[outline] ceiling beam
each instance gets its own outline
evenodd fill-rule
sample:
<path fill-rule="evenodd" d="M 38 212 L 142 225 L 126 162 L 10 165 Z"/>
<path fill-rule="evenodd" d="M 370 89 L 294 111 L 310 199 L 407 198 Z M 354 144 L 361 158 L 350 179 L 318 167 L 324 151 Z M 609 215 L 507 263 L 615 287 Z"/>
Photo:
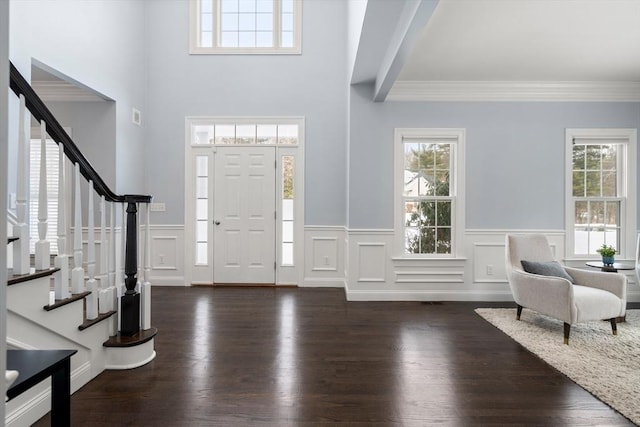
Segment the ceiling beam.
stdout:
<path fill-rule="evenodd" d="M 437 5 L 439 0 L 408 0 L 405 4 L 396 26 L 395 31 L 388 45 L 386 53 L 379 69 L 375 80 L 374 101 L 383 103 L 401 71 L 404 64 L 411 53 L 424 28 L 431 17 Z"/>
<path fill-rule="evenodd" d="M 352 67 L 351 84 L 374 83 L 381 63 L 385 56 L 389 41 L 393 37 L 397 23 L 404 6 L 404 1 L 369 0 L 362 3 L 351 0 L 348 4 L 353 8 L 349 11 L 353 15 L 363 15 L 351 18 L 350 24 L 355 43 L 354 47 L 355 52 Z M 361 10 L 364 3 L 364 11 Z M 358 10 L 356 6 L 362 7 Z"/>

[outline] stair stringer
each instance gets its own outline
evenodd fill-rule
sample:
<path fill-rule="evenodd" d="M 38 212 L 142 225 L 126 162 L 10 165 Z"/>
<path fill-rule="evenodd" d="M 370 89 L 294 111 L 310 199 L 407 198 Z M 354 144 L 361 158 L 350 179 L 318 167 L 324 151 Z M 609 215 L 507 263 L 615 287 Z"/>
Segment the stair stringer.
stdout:
<path fill-rule="evenodd" d="M 49 311 L 42 308 L 49 303 L 50 277 L 48 276 L 13 285 L 7 287 L 7 342 L 10 348 L 29 349 L 74 349 L 78 351 L 71 359 L 71 393 L 75 392 L 104 370 L 107 363 L 107 353 L 102 344 L 109 338 L 109 332 L 113 330 L 115 318 L 111 317 L 82 331 L 77 328 L 83 321 L 84 312 L 82 299 Z M 30 425 L 50 411 L 50 379 L 8 402 L 5 422 L 7 426 L 17 427 Z"/>

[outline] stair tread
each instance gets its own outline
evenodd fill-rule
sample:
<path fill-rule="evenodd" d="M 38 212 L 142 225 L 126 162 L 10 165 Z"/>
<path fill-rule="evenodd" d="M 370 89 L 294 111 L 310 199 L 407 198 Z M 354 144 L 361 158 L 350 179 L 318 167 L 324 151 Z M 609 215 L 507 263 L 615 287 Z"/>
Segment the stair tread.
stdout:
<path fill-rule="evenodd" d="M 132 336 L 127 336 L 119 334 L 112 336 L 105 342 L 103 344 L 104 347 L 131 347 L 143 344 L 147 342 L 156 336 L 158 331 L 156 327 L 152 327 L 145 330 L 141 330 L 136 334 Z"/>
<path fill-rule="evenodd" d="M 79 327 L 78 325 L 78 329 L 82 331 L 110 317 L 115 314 L 116 314 L 116 311 L 110 311 L 105 313 L 99 314 L 97 318 L 95 319 L 89 320 L 85 320 Z"/>
<path fill-rule="evenodd" d="M 20 275 L 13 275 L 13 269 L 8 269 L 8 278 L 7 285 L 13 285 L 24 282 L 52 275 L 60 269 L 58 268 L 52 268 L 41 270 L 36 270 L 35 268 L 31 268 L 29 273 Z"/>
<path fill-rule="evenodd" d="M 87 291 L 88 292 L 84 292 L 77 294 L 72 294 L 72 296 L 68 298 L 54 301 L 54 304 L 44 305 L 43 310 L 50 311 L 68 304 L 76 301 L 83 300 L 87 296 L 92 293 Z"/>

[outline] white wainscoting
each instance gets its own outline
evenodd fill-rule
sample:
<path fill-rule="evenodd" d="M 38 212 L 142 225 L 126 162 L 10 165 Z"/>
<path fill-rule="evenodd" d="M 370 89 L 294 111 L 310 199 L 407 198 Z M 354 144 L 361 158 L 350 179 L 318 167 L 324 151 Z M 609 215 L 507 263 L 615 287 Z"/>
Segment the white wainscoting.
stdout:
<path fill-rule="evenodd" d="M 505 242 L 506 234 L 527 234 L 540 233 L 546 235 L 556 257 L 561 261 L 565 252 L 565 234 L 563 230 L 481 230 L 475 229 L 465 231 L 464 248 L 464 256 L 456 259 L 439 258 L 431 259 L 420 259 L 401 257 L 393 253 L 394 230 L 347 230 L 348 259 L 345 289 L 348 300 L 464 301 L 513 301 L 505 270 L 506 257 Z M 628 300 L 633 302 L 640 301 L 640 287 L 636 282 L 635 271 L 625 271 L 629 281 Z M 583 260 L 573 260 L 565 264 L 580 268 L 587 268 Z M 619 260 L 633 264 L 634 260 Z"/>
<path fill-rule="evenodd" d="M 309 287 L 344 287 L 346 267 L 346 244 L 345 240 L 346 232 L 344 227 L 340 226 L 306 226 L 304 233 L 304 277 L 300 286 Z"/>
<path fill-rule="evenodd" d="M 304 275 L 298 286 L 305 287 L 344 287 L 347 300 L 432 301 L 513 301 L 505 270 L 505 239 L 507 234 L 526 234 L 541 233 L 546 235 L 557 258 L 562 261 L 565 250 L 565 234 L 563 230 L 488 230 L 474 229 L 466 230 L 464 241 L 464 256 L 457 258 L 417 259 L 397 256 L 393 250 L 394 231 L 390 229 L 349 230 L 341 226 L 306 226 L 304 234 Z M 180 225 L 151 225 L 151 282 L 155 285 L 166 285 L 187 286 L 184 255 L 184 227 Z M 629 281 L 628 301 L 640 302 L 640 287 L 635 276 L 635 271 L 625 271 Z M 584 260 L 572 260 L 565 263 L 573 267 L 586 268 Z M 621 262 L 634 263 L 631 258 Z"/>
<path fill-rule="evenodd" d="M 184 225 L 158 225 L 150 224 L 150 243 L 151 247 L 150 258 L 150 281 L 152 285 L 173 286 L 189 286 L 185 279 Z"/>

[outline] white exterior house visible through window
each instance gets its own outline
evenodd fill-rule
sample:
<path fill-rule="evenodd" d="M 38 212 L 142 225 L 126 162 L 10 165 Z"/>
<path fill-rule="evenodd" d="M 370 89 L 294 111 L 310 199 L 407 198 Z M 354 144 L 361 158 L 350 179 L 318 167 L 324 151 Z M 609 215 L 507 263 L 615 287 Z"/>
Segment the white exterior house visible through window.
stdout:
<path fill-rule="evenodd" d="M 396 129 L 395 146 L 396 183 L 395 187 L 396 199 L 396 235 L 399 236 L 397 246 L 400 253 L 406 255 L 457 257 L 464 227 L 463 189 L 462 184 L 464 145 L 464 130 L 454 129 Z"/>
<path fill-rule="evenodd" d="M 190 0 L 190 52 L 194 54 L 258 54 L 262 53 L 273 54 L 300 54 L 301 12 L 301 0 Z"/>

